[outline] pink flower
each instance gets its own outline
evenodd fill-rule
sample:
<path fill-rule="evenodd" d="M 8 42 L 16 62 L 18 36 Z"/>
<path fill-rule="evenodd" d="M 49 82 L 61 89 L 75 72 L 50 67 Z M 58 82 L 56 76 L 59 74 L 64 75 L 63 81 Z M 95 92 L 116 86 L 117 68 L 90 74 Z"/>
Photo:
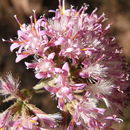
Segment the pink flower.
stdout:
<path fill-rule="evenodd" d="M 19 90 L 18 91 L 19 81 L 14 79 L 12 76 L 12 74 L 8 74 L 6 77 L 0 80 L 0 94 L 5 95 L 17 95 Z"/>
<path fill-rule="evenodd" d="M 61 118 L 60 114 L 47 114 L 42 111 L 33 105 L 31 104 L 20 102 L 16 102 L 16 103 L 7 109 L 7 110 L 0 114 L 0 128 L 6 130 L 6 129 L 17 130 L 34 130 L 32 129 L 41 130 L 45 130 L 57 127 L 57 121 L 61 120 Z"/>
<path fill-rule="evenodd" d="M 5 130 L 6 130 L 7 127 L 10 126 L 11 114 L 9 111 L 4 111 L 6 112 L 0 113 L 0 129 Z"/>
<path fill-rule="evenodd" d="M 111 127 L 113 121 L 117 122 L 119 123 L 123 121 L 123 120 L 119 118 L 115 115 L 112 115 L 110 116 L 108 111 L 110 110 L 107 111 L 107 109 L 101 108 L 97 106 L 98 100 L 93 98 L 92 99 L 90 94 L 87 95 L 86 93 L 86 98 L 85 96 L 83 100 L 82 98 L 78 101 L 74 100 L 72 104 L 70 104 L 70 107 L 71 111 L 70 109 L 72 116 L 72 120 L 69 125 L 68 129 L 71 130 L 72 130 L 75 124 L 76 122 L 76 124 L 79 128 L 82 127 L 84 128 L 93 130 L 98 129 L 105 129 L 110 128 L 110 125 Z"/>
<path fill-rule="evenodd" d="M 60 120 L 61 120 L 61 118 L 60 114 L 47 114 L 43 112 L 39 109 L 33 105 L 29 104 L 28 105 L 29 110 L 30 108 L 30 112 L 31 110 L 34 115 L 35 115 L 33 119 L 38 121 L 40 124 L 41 128 L 55 128 L 57 125 L 57 121 Z"/>
<path fill-rule="evenodd" d="M 23 59 L 29 56 L 30 55 L 37 54 L 35 55 L 43 56 L 43 54 L 47 49 L 49 47 L 45 45 L 48 44 L 49 41 L 47 36 L 45 35 L 43 36 L 39 30 L 40 26 L 39 21 L 36 21 L 35 15 L 34 18 L 34 22 L 35 20 L 34 24 L 33 21 L 32 17 L 30 17 L 31 23 L 30 25 L 20 24 L 20 30 L 18 32 L 18 40 L 14 41 L 13 40 L 10 42 L 14 42 L 13 43 L 10 48 L 11 50 L 12 51 L 17 48 L 19 48 L 17 52 L 16 53 L 17 55 L 16 62 L 18 62 Z M 15 17 L 16 19 L 18 23 L 19 23 L 19 22 L 16 16 Z"/>
<path fill-rule="evenodd" d="M 55 73 L 55 64 L 52 59 L 54 58 L 54 53 L 52 53 L 48 55 L 48 57 L 41 58 L 36 61 L 38 62 L 30 63 L 25 62 L 25 63 L 28 69 L 29 68 L 34 68 L 36 72 L 36 78 L 40 79 L 43 78 L 48 78 L 52 77 Z"/>
<path fill-rule="evenodd" d="M 19 130 L 26 130 L 26 129 L 28 130 L 35 129 L 33 130 L 38 129 L 40 130 L 40 128 L 38 126 L 39 123 L 35 120 L 33 118 L 29 117 L 25 116 L 27 117 L 21 117 L 19 118 L 11 124 L 12 130 L 14 129 Z"/>

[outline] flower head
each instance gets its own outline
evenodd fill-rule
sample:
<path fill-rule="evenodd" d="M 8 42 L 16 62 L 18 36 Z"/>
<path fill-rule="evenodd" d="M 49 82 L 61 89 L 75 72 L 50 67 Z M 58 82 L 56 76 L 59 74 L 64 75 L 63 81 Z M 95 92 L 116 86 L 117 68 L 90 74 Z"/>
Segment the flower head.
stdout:
<path fill-rule="evenodd" d="M 58 114 L 47 114 L 41 111 L 41 110 L 34 106 L 34 105 L 21 102 L 18 102 L 16 103 L 10 107 L 0 115 L 0 128 L 7 129 L 11 128 L 11 130 L 17 129 L 18 130 L 23 130 L 28 129 L 26 130 L 36 129 L 40 130 L 44 129 L 55 128 L 57 125 L 57 121 L 61 119 L 61 116 Z"/>
<path fill-rule="evenodd" d="M 34 55 L 35 59 L 34 63 L 25 63 L 28 68 L 32 68 L 35 70 L 35 74 L 36 78 L 40 79 L 44 79 L 42 84 L 45 89 L 56 96 L 56 98 L 58 101 L 58 107 L 64 111 L 68 111 L 71 115 L 72 120 L 68 128 L 70 130 L 72 130 L 75 124 L 80 128 L 89 129 L 106 129 L 111 126 L 113 120 L 118 121 L 120 120 L 118 116 L 120 112 L 125 105 L 125 101 L 127 98 L 127 90 L 129 81 L 128 74 L 122 53 L 121 48 L 115 43 L 114 38 L 107 37 L 107 32 L 110 27 L 110 25 L 104 28 L 102 25 L 106 19 L 103 13 L 100 17 L 96 13 L 96 9 L 90 14 L 86 13 L 88 6 L 86 5 L 82 6 L 79 10 L 75 10 L 72 6 L 70 9 L 65 9 L 65 1 L 59 0 L 59 9 L 50 12 L 55 12 L 55 16 L 50 19 L 45 18 L 45 16 L 37 20 L 34 12 L 34 21 L 31 16 L 31 22 L 29 25 L 23 24 L 21 25 L 16 17 L 17 22 L 20 24 L 20 30 L 18 32 L 18 41 L 12 41 L 11 50 L 18 48 L 16 61 L 17 62 L 29 56 L 30 55 Z M 49 120 L 39 114 L 35 114 L 38 118 L 51 125 L 54 124 L 53 120 Z M 102 105 L 99 104 L 102 102 Z"/>

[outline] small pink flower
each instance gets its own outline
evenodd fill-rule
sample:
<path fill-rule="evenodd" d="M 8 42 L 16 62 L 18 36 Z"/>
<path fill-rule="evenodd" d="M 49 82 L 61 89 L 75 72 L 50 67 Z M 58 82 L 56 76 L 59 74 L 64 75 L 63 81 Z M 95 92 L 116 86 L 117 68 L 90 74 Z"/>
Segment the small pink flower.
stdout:
<path fill-rule="evenodd" d="M 1 129 L 4 130 L 2 129 L 6 130 L 6 128 L 10 126 L 11 116 L 11 115 L 10 111 L 6 111 L 2 113 L 0 113 L 0 129 Z"/>
<path fill-rule="evenodd" d="M 103 122 L 99 122 L 98 116 L 100 115 L 104 115 L 105 109 L 99 108 L 96 106 L 97 101 L 95 99 L 89 98 L 86 100 L 81 100 L 80 103 L 75 104 L 74 108 L 75 110 L 73 117 L 75 122 L 77 125 L 81 125 L 82 127 L 82 125 L 87 128 L 88 127 L 89 129 L 96 128 L 102 128 L 103 126 Z"/>
<path fill-rule="evenodd" d="M 12 126 L 11 124 L 12 130 L 14 129 L 19 130 L 27 130 L 25 129 L 30 130 L 33 129 L 31 130 L 35 129 L 33 130 L 38 129 L 39 129 L 38 126 L 39 122 L 38 124 L 37 120 L 32 119 L 34 118 L 29 117 L 25 116 L 27 117 L 21 117 L 16 120 L 17 121 L 12 122 Z"/>
<path fill-rule="evenodd" d="M 18 40 L 14 41 L 12 40 L 10 41 L 14 43 L 11 46 L 11 51 L 12 51 L 17 48 L 19 48 L 17 52 L 16 53 L 17 55 L 16 62 L 18 62 L 23 59 L 29 56 L 30 55 L 36 54 L 37 55 L 42 56 L 44 52 L 48 49 L 48 46 L 45 44 L 48 44 L 49 41 L 47 36 L 46 35 L 42 36 L 40 30 L 39 31 L 40 25 L 38 20 L 37 23 L 35 17 L 34 19 L 35 23 L 33 23 L 33 21 L 32 17 L 30 17 L 31 23 L 30 25 L 24 25 L 26 24 L 21 25 L 20 23 L 20 30 L 18 32 Z M 19 23 L 19 22 L 16 16 L 15 17 L 16 19 L 18 23 Z"/>
<path fill-rule="evenodd" d="M 84 99 L 80 99 L 80 101 L 78 102 L 73 102 L 72 113 L 73 113 L 72 115 L 73 119 L 72 117 L 72 122 L 70 122 L 68 129 L 71 130 L 73 129 L 75 123 L 78 127 L 82 127 L 84 128 L 93 130 L 96 129 L 106 129 L 111 126 L 113 121 L 118 122 L 119 122 L 119 123 L 123 121 L 123 120 L 119 118 L 115 115 L 111 115 L 111 116 L 109 115 L 107 110 L 103 108 L 101 108 L 97 106 L 98 100 L 95 99 L 90 97 L 86 97 L 86 99 L 84 96 Z M 92 96 L 88 94 L 87 96 Z"/>
<path fill-rule="evenodd" d="M 54 55 L 55 54 L 50 54 L 46 59 L 46 57 L 38 59 L 37 62 L 31 63 L 29 63 L 25 62 L 25 63 L 28 69 L 29 68 L 34 68 L 35 70 L 36 76 L 35 74 L 36 78 L 40 79 L 43 78 L 48 78 L 53 77 L 51 76 L 55 74 L 55 65 L 52 59 L 53 59 Z"/>
<path fill-rule="evenodd" d="M 49 129 L 57 127 L 57 121 L 61 120 L 61 118 L 60 114 L 47 114 L 42 111 L 33 105 L 32 104 L 24 103 L 24 106 L 22 100 L 21 102 L 17 102 L 6 110 L 6 111 L 0 114 L 0 128 L 5 130 L 11 128 L 11 130 L 29 130 L 37 129 L 35 130 Z"/>
<path fill-rule="evenodd" d="M 0 94 L 5 95 L 17 95 L 17 94 L 19 90 L 18 91 L 19 81 L 14 79 L 12 76 L 12 74 L 8 74 L 6 77 L 0 80 Z"/>
<path fill-rule="evenodd" d="M 30 110 L 31 112 L 32 110 L 32 112 L 35 116 L 34 115 L 33 120 L 35 120 L 40 123 L 40 127 L 43 128 L 55 128 L 57 125 L 57 121 L 60 120 L 61 120 L 61 118 L 60 114 L 47 114 L 42 111 L 33 105 L 29 104 L 28 105 L 28 106 Z"/>

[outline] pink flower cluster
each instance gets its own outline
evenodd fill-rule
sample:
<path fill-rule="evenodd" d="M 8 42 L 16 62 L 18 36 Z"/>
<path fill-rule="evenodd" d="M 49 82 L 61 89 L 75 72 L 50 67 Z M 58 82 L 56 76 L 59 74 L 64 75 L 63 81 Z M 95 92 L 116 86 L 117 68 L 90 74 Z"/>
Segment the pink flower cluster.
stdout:
<path fill-rule="evenodd" d="M 13 76 L 9 74 L 5 79 L 4 81 L 2 78 L 0 88 L 0 93 L 5 96 L 10 95 L 9 99 L 17 99 L 17 102 L 16 102 L 6 110 L 2 113 L 0 113 L 0 129 L 3 130 L 8 130 L 6 129 L 15 130 L 43 130 L 57 127 L 57 121 L 61 119 L 61 116 L 58 114 L 47 114 L 43 112 L 39 109 L 33 105 L 28 103 L 27 97 L 18 89 L 18 85 L 20 85 L 11 77 Z"/>
<path fill-rule="evenodd" d="M 0 126 L 1 130 L 8 130 L 6 129 L 15 130 L 48 130 L 52 128 L 55 128 L 57 126 L 56 121 L 57 120 L 60 118 L 61 118 L 58 114 L 50 115 L 52 114 L 47 115 L 47 114 L 42 112 L 39 110 L 35 111 L 37 108 L 32 105 L 28 104 L 27 105 L 26 107 L 20 108 L 21 109 L 22 109 L 21 113 L 19 113 L 19 109 L 18 109 L 21 104 L 16 103 L 18 104 L 15 104 L 0 115 Z M 33 115 L 28 115 L 29 111 L 31 113 L 33 113 Z M 34 109 L 29 109 L 32 108 Z"/>
<path fill-rule="evenodd" d="M 122 52 L 119 46 L 115 43 L 114 38 L 107 37 L 106 35 L 110 25 L 105 28 L 104 29 L 102 24 L 106 19 L 104 14 L 97 16 L 96 9 L 90 14 L 86 13 L 87 7 L 86 5 L 82 6 L 79 10 L 75 10 L 72 6 L 70 9 L 65 9 L 64 0 L 62 1 L 59 0 L 59 9 L 49 11 L 55 13 L 55 16 L 50 19 L 45 18 L 45 16 L 37 20 L 34 11 L 34 20 L 31 16 L 30 19 L 31 23 L 28 25 L 24 24 L 20 24 L 16 16 L 15 17 L 18 22 L 20 26 L 20 30 L 18 30 L 18 40 L 12 40 L 11 51 L 17 48 L 16 55 L 17 55 L 16 62 L 18 62 L 27 57 L 33 55 L 35 60 L 31 63 L 25 62 L 27 69 L 31 68 L 35 70 L 35 77 L 39 79 L 45 79 L 42 87 L 48 91 L 52 94 L 55 95 L 58 102 L 58 108 L 63 111 L 69 112 L 71 116 L 71 120 L 68 127 L 68 130 L 73 130 L 74 127 L 79 128 L 91 130 L 100 129 L 109 129 L 113 121 L 121 122 L 122 121 L 118 116 L 122 109 L 126 104 L 125 100 L 127 100 L 128 75 L 124 58 L 121 54 Z"/>

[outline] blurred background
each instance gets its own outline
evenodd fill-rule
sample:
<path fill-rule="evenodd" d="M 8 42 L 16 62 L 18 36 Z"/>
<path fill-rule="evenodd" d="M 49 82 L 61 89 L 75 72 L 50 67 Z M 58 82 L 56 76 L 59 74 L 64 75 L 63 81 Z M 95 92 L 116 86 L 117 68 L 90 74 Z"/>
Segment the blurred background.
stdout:
<path fill-rule="evenodd" d="M 29 88 L 35 85 L 38 81 L 34 76 L 34 74 L 32 70 L 26 70 L 24 63 L 24 61 L 19 62 L 21 63 L 16 64 L 15 61 L 16 55 L 15 57 L 15 52 L 11 53 L 9 49 L 10 45 L 10 43 L 3 43 L 1 39 L 3 38 L 6 39 L 17 37 L 17 31 L 19 28 L 13 16 L 14 15 L 16 14 L 21 22 L 22 23 L 29 23 L 29 18 L 32 14 L 32 10 L 36 8 L 37 16 L 38 17 L 40 17 L 40 15 L 46 14 L 46 17 L 50 18 L 50 14 L 48 14 L 48 10 L 51 9 L 56 9 L 58 6 L 58 0 L 0 0 L 0 76 L 4 75 L 8 72 L 12 72 L 14 77 L 18 77 L 21 81 L 21 87 L 28 88 Z M 86 3 L 90 5 L 88 11 L 89 14 L 96 6 L 98 9 L 97 13 L 100 15 L 104 12 L 106 16 L 108 19 L 105 24 L 109 23 L 113 23 L 112 24 L 111 30 L 110 30 L 108 35 L 112 36 L 111 35 L 116 37 L 116 40 L 119 45 L 122 46 L 124 55 L 126 56 L 126 60 L 130 65 L 130 0 L 66 0 L 66 6 L 70 8 L 70 5 L 76 6 L 74 7 L 78 9 L 83 5 L 81 4 Z M 40 108 L 41 108 L 48 113 L 53 113 L 57 111 L 58 111 L 55 106 L 56 102 L 49 97 L 51 96 L 47 93 L 43 93 L 45 94 L 40 94 L 31 101 L 35 104 Z M 124 118 L 125 122 L 120 124 L 115 124 L 113 127 L 117 130 L 130 130 L 130 105 L 124 110 L 125 116 Z M 10 105 L 10 103 L 0 106 L 0 111 L 2 111 Z"/>

